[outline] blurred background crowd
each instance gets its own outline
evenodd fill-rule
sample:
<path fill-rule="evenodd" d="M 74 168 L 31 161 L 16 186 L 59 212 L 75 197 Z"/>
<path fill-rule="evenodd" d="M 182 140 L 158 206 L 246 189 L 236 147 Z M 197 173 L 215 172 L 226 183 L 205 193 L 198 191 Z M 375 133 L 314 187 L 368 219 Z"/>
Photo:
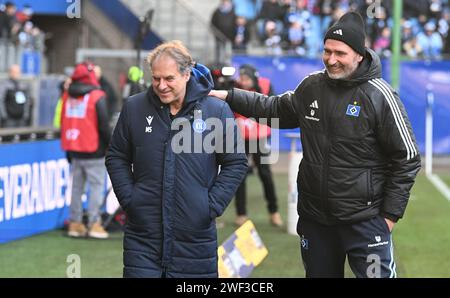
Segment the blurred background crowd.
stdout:
<path fill-rule="evenodd" d="M 220 5 L 214 13 L 211 20 L 212 24 L 233 42 L 233 49 L 244 53 L 249 46 L 257 45 L 266 47 L 269 54 L 288 54 L 315 58 L 320 52 L 324 35 L 328 27 L 347 11 L 357 11 L 366 18 L 367 46 L 373 48 L 380 56 L 387 57 L 391 56 L 391 33 L 393 25 L 392 10 L 392 0 L 377 1 L 369 0 L 222 0 Z M 450 37 L 448 33 L 450 21 L 450 8 L 448 0 L 404 0 L 403 17 L 401 21 L 402 52 L 412 58 L 422 57 L 433 59 L 440 59 L 443 54 L 450 54 Z"/>

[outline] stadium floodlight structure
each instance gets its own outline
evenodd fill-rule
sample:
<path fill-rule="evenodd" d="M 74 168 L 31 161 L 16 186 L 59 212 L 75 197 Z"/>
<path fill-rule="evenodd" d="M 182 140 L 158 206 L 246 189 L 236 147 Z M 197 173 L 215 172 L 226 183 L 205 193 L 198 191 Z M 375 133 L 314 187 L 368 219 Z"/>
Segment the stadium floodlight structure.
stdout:
<path fill-rule="evenodd" d="M 403 5 L 402 1 L 393 1 L 393 21 L 392 44 L 391 70 L 392 86 L 398 93 L 400 85 L 400 71 L 401 49 L 401 22 Z"/>
<path fill-rule="evenodd" d="M 137 65 L 141 67 L 141 52 L 142 44 L 146 36 L 150 33 L 151 29 L 151 25 L 154 13 L 154 9 L 150 8 L 143 17 L 140 18 L 140 22 L 137 35 L 136 36 L 136 41 L 135 45 L 137 53 L 137 57 L 136 64 Z"/>

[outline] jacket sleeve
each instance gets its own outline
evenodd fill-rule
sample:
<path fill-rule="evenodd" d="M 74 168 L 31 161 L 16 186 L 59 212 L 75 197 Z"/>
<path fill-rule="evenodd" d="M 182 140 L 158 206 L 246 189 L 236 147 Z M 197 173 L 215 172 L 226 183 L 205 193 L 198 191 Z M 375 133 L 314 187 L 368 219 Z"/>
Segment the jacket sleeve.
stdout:
<path fill-rule="evenodd" d="M 220 171 L 213 185 L 209 191 L 209 197 L 211 216 L 213 218 L 221 216 L 233 197 L 238 187 L 246 175 L 248 166 L 247 162 L 247 158 L 244 150 L 238 151 L 239 148 L 244 149 L 243 145 L 243 141 L 238 132 L 237 126 L 235 123 L 233 115 L 228 105 L 224 103 L 223 105 L 221 119 L 223 127 L 223 142 L 215 146 L 221 146 L 222 148 L 216 147 L 216 159 L 219 166 L 220 164 Z M 233 120 L 227 122 L 227 118 Z M 238 142 L 242 142 L 239 146 L 238 147 Z"/>
<path fill-rule="evenodd" d="M 134 185 L 134 181 L 132 171 L 132 164 L 133 160 L 132 153 L 132 146 L 130 138 L 130 132 L 128 124 L 127 109 L 127 105 L 125 104 L 120 115 L 116 126 L 108 149 L 106 153 L 105 162 L 112 184 L 114 191 L 122 208 L 126 210 L 127 207 L 131 201 L 131 197 Z"/>
<path fill-rule="evenodd" d="M 24 110 L 23 119 L 27 121 L 29 121 L 29 125 L 31 125 L 32 111 L 34 103 L 34 99 L 31 95 L 30 85 L 24 84 L 21 87 L 21 88 L 24 92 L 27 99 L 24 106 Z"/>
<path fill-rule="evenodd" d="M 101 139 L 104 144 L 108 144 L 110 141 L 111 135 L 110 131 L 109 122 L 108 109 L 106 99 L 107 98 L 103 97 L 96 103 L 96 108 L 98 121 L 99 135 Z"/>
<path fill-rule="evenodd" d="M 5 103 L 6 91 L 7 89 L 5 85 L 7 83 L 3 82 L 0 85 L 0 121 L 3 120 L 5 120 L 7 118 L 6 107 Z"/>
<path fill-rule="evenodd" d="M 271 96 L 266 96 L 260 93 L 252 92 L 235 88 L 230 91 L 226 100 L 229 104 L 232 110 L 246 117 L 252 117 L 256 119 L 266 118 L 269 126 L 271 126 L 271 119 L 275 118 L 279 118 L 279 128 L 295 128 L 299 126 L 299 117 L 296 106 L 298 103 L 299 88 L 294 92 L 290 91 L 281 95 Z"/>
<path fill-rule="evenodd" d="M 404 107 L 397 94 L 390 86 L 380 80 L 375 85 L 381 93 L 377 92 L 377 96 L 381 96 L 379 108 L 377 110 L 377 125 L 376 132 L 380 147 L 386 155 L 389 166 L 386 175 L 383 204 L 381 210 L 381 215 L 391 220 L 396 221 L 403 216 L 409 199 L 411 189 L 415 181 L 416 176 L 420 169 L 421 165 L 421 161 L 420 154 L 411 125 Z"/>

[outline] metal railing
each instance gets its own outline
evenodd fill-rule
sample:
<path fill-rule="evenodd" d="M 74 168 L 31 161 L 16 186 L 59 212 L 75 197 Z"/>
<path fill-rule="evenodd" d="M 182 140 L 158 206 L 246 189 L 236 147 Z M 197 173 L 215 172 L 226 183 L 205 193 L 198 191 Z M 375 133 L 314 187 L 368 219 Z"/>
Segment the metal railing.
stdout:
<path fill-rule="evenodd" d="M 33 74 L 37 74 L 41 73 L 44 68 L 43 50 L 37 50 L 28 48 L 20 45 L 16 45 L 15 43 L 8 39 L 0 39 L 0 73 L 6 73 L 11 65 L 16 64 L 21 65 L 24 73 Z"/>
<path fill-rule="evenodd" d="M 0 144 L 10 143 L 14 143 L 30 141 L 47 140 L 56 139 L 60 137 L 60 130 L 52 127 L 25 127 L 21 128 L 10 128 L 0 129 Z"/>
<path fill-rule="evenodd" d="M 17 47 L 14 43 L 7 39 L 0 39 L 0 72 L 7 72 L 10 65 L 15 64 L 20 64 L 21 51 L 17 49 Z"/>

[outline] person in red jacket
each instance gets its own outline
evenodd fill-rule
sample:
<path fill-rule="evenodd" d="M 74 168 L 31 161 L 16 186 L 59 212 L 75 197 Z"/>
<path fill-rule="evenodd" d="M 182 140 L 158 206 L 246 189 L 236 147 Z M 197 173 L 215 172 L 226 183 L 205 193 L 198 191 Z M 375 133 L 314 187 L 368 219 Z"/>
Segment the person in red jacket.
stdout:
<path fill-rule="evenodd" d="M 257 169 L 259 177 L 263 185 L 265 198 L 267 203 L 267 208 L 270 215 L 270 223 L 275 226 L 280 227 L 284 224 L 278 210 L 276 193 L 271 171 L 270 165 L 261 161 L 261 158 L 266 157 L 270 154 L 270 147 L 268 140 L 271 134 L 270 127 L 256 122 L 235 112 L 235 117 L 239 126 L 241 135 L 245 139 L 246 153 L 253 158 L 253 162 Z M 239 77 L 236 83 L 237 87 L 245 90 L 259 92 L 268 95 L 273 95 L 272 88 L 270 80 L 259 76 L 257 71 L 252 65 L 244 64 L 239 69 Z M 235 203 L 237 216 L 235 221 L 236 225 L 241 226 L 248 219 L 246 207 L 246 181 L 244 178 L 236 193 Z M 251 152 L 250 148 L 256 148 L 256 152 Z M 256 146 L 252 146 L 251 143 L 256 143 Z"/>
<path fill-rule="evenodd" d="M 108 234 L 101 224 L 100 208 L 103 202 L 103 197 L 105 174 L 104 158 L 111 134 L 108 124 L 109 120 L 105 93 L 101 89 L 94 71 L 94 65 L 85 61 L 76 66 L 71 78 L 72 82 L 62 98 L 61 127 L 61 142 L 63 150 L 67 153 L 72 166 L 73 178 L 70 212 L 70 222 L 67 234 L 72 237 L 83 237 L 87 235 L 93 238 L 108 238 Z M 86 181 L 90 186 L 88 212 L 88 230 L 82 222 L 82 204 L 81 197 L 85 190 Z"/>

